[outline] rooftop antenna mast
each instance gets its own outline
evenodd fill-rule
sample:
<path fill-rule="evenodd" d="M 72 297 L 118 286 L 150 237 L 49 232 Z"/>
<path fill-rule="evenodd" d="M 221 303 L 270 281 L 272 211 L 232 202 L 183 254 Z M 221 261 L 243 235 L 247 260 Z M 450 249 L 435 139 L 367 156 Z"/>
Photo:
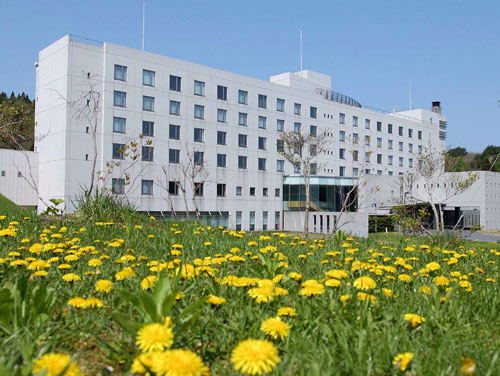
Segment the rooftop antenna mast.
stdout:
<path fill-rule="evenodd" d="M 142 15 L 142 51 L 144 51 L 145 39 L 144 41 L 145 29 L 145 0 L 143 0 Z"/>
<path fill-rule="evenodd" d="M 409 82 L 409 98 L 410 110 L 414 109 L 413 108 L 412 101 L 412 95 L 411 80 Z"/>
<path fill-rule="evenodd" d="M 302 34 L 302 30 L 300 30 L 300 69 L 302 72 L 303 68 L 303 51 L 302 47 L 303 43 Z"/>

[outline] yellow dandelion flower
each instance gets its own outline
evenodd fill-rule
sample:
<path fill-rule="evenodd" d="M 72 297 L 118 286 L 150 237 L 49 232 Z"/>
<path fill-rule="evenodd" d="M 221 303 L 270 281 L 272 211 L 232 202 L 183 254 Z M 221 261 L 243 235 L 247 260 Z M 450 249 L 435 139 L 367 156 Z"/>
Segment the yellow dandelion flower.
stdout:
<path fill-rule="evenodd" d="M 79 281 L 82 279 L 79 276 L 73 273 L 69 273 L 62 276 L 62 279 L 67 282 L 72 282 Z"/>
<path fill-rule="evenodd" d="M 272 288 L 258 287 L 254 288 L 253 288 L 248 291 L 248 295 L 254 299 L 259 303 L 271 301 L 274 299 L 274 292 Z"/>
<path fill-rule="evenodd" d="M 317 281 L 315 280 L 308 280 L 301 284 L 302 288 L 299 292 L 299 295 L 307 296 L 309 297 L 315 295 L 320 295 L 324 293 L 325 289 L 323 285 Z"/>
<path fill-rule="evenodd" d="M 400 280 L 400 281 L 409 283 L 412 280 L 410 275 L 406 274 L 401 274 L 399 275 L 398 276 L 398 280 Z"/>
<path fill-rule="evenodd" d="M 291 327 L 279 317 L 270 318 L 263 321 L 261 325 L 260 330 L 274 339 L 278 339 L 278 336 L 282 340 L 288 336 Z"/>
<path fill-rule="evenodd" d="M 338 280 L 333 278 L 325 281 L 325 286 L 332 287 L 339 287 L 341 284 L 342 283 Z"/>
<path fill-rule="evenodd" d="M 360 290 L 370 290 L 375 288 L 376 284 L 374 280 L 370 277 L 366 276 L 362 276 L 355 280 L 353 284 L 354 287 Z"/>
<path fill-rule="evenodd" d="M 442 275 L 434 278 L 433 281 L 437 286 L 448 286 L 449 284 L 449 279 L 446 277 Z"/>
<path fill-rule="evenodd" d="M 425 320 L 427 319 L 417 314 L 409 313 L 404 315 L 404 320 L 405 320 L 410 323 L 411 327 L 413 328 L 427 321 Z"/>
<path fill-rule="evenodd" d="M 296 311 L 294 308 L 290 307 L 281 307 L 283 308 L 279 308 L 277 314 L 279 316 L 289 316 L 291 317 L 296 316 Z"/>
<path fill-rule="evenodd" d="M 289 277 L 297 281 L 300 281 L 302 279 L 302 275 L 296 272 L 290 272 L 289 275 Z"/>
<path fill-rule="evenodd" d="M 395 296 L 392 290 L 386 288 L 382 288 L 382 292 L 388 297 L 395 298 Z"/>
<path fill-rule="evenodd" d="M 358 300 L 363 301 L 369 301 L 373 304 L 377 303 L 376 302 L 376 298 L 374 295 L 365 293 L 366 292 L 358 292 L 357 297 L 358 295 Z"/>
<path fill-rule="evenodd" d="M 214 295 L 210 295 L 209 300 L 208 298 L 207 303 L 211 304 L 215 306 L 222 305 L 222 304 L 226 304 L 227 302 L 225 298 L 219 297 Z"/>
<path fill-rule="evenodd" d="M 137 334 L 136 343 L 140 350 L 144 352 L 159 351 L 163 351 L 170 348 L 173 343 L 174 336 L 170 318 L 167 318 L 163 324 L 159 323 L 154 323 L 146 325 L 139 330 Z"/>
<path fill-rule="evenodd" d="M 345 295 L 341 295 L 339 299 L 341 302 L 345 303 L 349 301 L 350 297 L 350 295 L 346 294 Z"/>
<path fill-rule="evenodd" d="M 91 259 L 88 261 L 88 265 L 90 266 L 97 267 L 102 265 L 102 261 L 99 259 L 97 259 L 93 258 L 95 259 Z"/>
<path fill-rule="evenodd" d="M 152 275 L 145 277 L 141 282 L 141 287 L 143 290 L 147 290 L 153 288 L 157 280 L 157 277 Z"/>
<path fill-rule="evenodd" d="M 45 371 L 47 376 L 58 376 L 63 374 L 66 376 L 78 376 L 83 375 L 77 363 L 71 361 L 71 357 L 67 354 L 57 353 L 51 353 L 43 355 L 40 359 L 38 359 L 33 362 L 32 373 L 37 374 Z"/>
<path fill-rule="evenodd" d="M 156 353 L 152 356 L 152 370 L 156 375 L 173 376 L 206 376 L 210 375 L 209 369 L 198 355 L 189 350 L 179 349 L 169 350 L 164 352 Z"/>
<path fill-rule="evenodd" d="M 112 281 L 104 279 L 100 279 L 102 280 L 98 280 L 95 285 L 95 290 L 99 292 L 103 292 L 108 293 L 111 291 L 113 285 Z"/>
<path fill-rule="evenodd" d="M 153 366 L 153 360 L 155 357 L 157 353 L 152 352 L 148 353 L 139 354 L 134 360 L 131 367 L 131 371 L 134 373 L 143 374 L 148 374 L 148 368 L 150 371 Z"/>
<path fill-rule="evenodd" d="M 394 358 L 392 362 L 392 365 L 393 363 L 395 369 L 398 369 L 405 372 L 414 356 L 414 354 L 410 352 L 406 352 L 406 353 L 397 354 Z"/>
<path fill-rule="evenodd" d="M 103 302 L 99 299 L 94 297 L 91 297 L 87 299 L 86 298 L 83 308 L 87 308 L 102 307 L 104 306 Z"/>
<path fill-rule="evenodd" d="M 424 286 L 420 287 L 419 291 L 424 294 L 429 295 L 431 294 L 431 288 L 428 286 Z"/>
<path fill-rule="evenodd" d="M 78 308 L 85 308 L 86 299 L 85 299 L 81 297 L 74 297 L 76 298 L 72 298 L 66 303 L 69 305 Z"/>
<path fill-rule="evenodd" d="M 439 263 L 435 262 L 431 262 L 426 265 L 426 269 L 427 269 L 431 271 L 436 271 L 441 269 L 441 267 Z"/>
<path fill-rule="evenodd" d="M 232 350 L 231 359 L 235 370 L 245 374 L 254 375 L 260 375 L 271 372 L 280 361 L 277 348 L 271 342 L 264 340 L 248 339 L 239 343 L 233 351 Z"/>
<path fill-rule="evenodd" d="M 474 360 L 470 358 L 463 358 L 462 356 L 461 361 L 461 375 L 468 376 L 473 376 L 476 370 L 476 364 Z"/>

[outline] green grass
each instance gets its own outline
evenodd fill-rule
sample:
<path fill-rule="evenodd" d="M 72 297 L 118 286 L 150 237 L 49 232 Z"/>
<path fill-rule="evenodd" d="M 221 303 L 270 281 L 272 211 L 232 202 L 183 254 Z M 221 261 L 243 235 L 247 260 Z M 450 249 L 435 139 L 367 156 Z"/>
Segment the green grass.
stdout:
<path fill-rule="evenodd" d="M 174 277 L 175 259 L 196 266 L 207 256 L 214 260 L 213 276 L 202 272 L 192 278 L 180 279 L 179 286 L 182 296 L 168 313 L 176 324 L 174 347 L 195 351 L 215 375 L 237 375 L 230 362 L 231 352 L 239 342 L 248 338 L 267 338 L 259 329 L 263 320 L 275 316 L 279 307 L 292 306 L 297 312 L 297 316 L 283 319 L 292 326 L 289 336 L 283 341 L 273 340 L 282 360 L 272 372 L 277 375 L 404 375 L 402 371 L 393 369 L 392 360 L 398 353 L 411 352 L 415 354 L 408 375 L 460 375 L 461 357 L 473 358 L 477 365 L 477 375 L 500 375 L 500 318 L 498 314 L 500 310 L 500 245 L 465 242 L 453 249 L 441 247 L 421 248 L 429 239 L 380 234 L 346 243 L 340 239 L 303 239 L 287 234 L 277 235 L 253 233 L 243 234 L 186 223 L 152 221 L 142 216 L 127 216 L 122 222 L 105 225 L 85 216 L 64 217 L 55 222 L 44 222 L 33 216 L 25 220 L 18 218 L 17 235 L 0 238 L 0 283 L 11 291 L 18 291 L 16 324 L 6 318 L 16 305 L 9 303 L 9 293 L 0 288 L 0 326 L 0 374 L 20 375 L 30 371 L 32 361 L 47 352 L 57 351 L 72 354 L 87 375 L 106 374 L 106 367 L 112 366 L 115 374 L 128 374 L 133 358 L 139 353 L 133 335 L 124 330 L 114 318 L 113 312 L 118 312 L 139 327 L 149 321 L 137 304 L 131 304 L 124 296 L 149 296 L 151 292 L 141 292 L 141 281 L 148 275 Z M 283 277 L 276 285 L 287 290 L 288 294 L 260 304 L 247 294 L 251 286 L 240 287 L 224 283 L 224 277 L 270 278 L 282 273 Z M 288 276 L 290 272 L 301 273 L 302 281 L 314 279 L 324 282 L 326 272 L 332 269 L 344 269 L 349 273 L 338 288 L 325 287 L 324 294 L 310 297 L 300 296 L 301 284 Z M 210 294 L 226 298 L 227 303 L 216 308 L 206 303 L 201 305 L 198 318 L 182 329 L 183 310 Z M 14 259 L 33 260 L 28 257 L 52 261 L 45 277 L 34 277 L 26 266 L 9 266 Z M 362 275 L 373 278 L 378 287 L 368 292 L 376 298 L 375 304 L 358 300 L 354 281 Z M 67 305 L 67 300 L 76 297 L 99 297 L 106 307 L 79 309 Z M 115 285 L 109 294 L 94 291 L 95 282 L 100 279 L 111 279 Z M 412 329 L 403 318 L 406 313 L 416 313 L 425 317 L 426 322 Z M 136 276 L 118 281 L 115 274 L 128 265 L 135 270 Z M 471 283 L 473 291 L 467 292 L 452 275 L 456 271 Z M 450 280 L 449 288 L 434 285 L 433 277 L 443 274 Z M 442 270 L 426 273 L 420 272 L 431 261 L 439 262 Z M 75 282 L 64 282 L 61 276 L 70 272 L 77 274 L 82 280 Z M 165 262 L 166 268 L 160 273 L 151 270 L 151 261 Z M 374 265 L 392 266 L 397 270 L 375 273 Z M 101 257 L 102 265 L 97 267 L 88 266 L 88 260 Z M 173 244 L 182 244 L 181 256 L 172 255 Z M 397 280 L 400 274 L 409 274 L 413 280 L 409 283 Z M 39 252 L 34 244 L 55 244 Z M 419 292 L 422 286 L 431 286 L 430 296 Z M 281 270 L 273 258 L 286 262 L 287 267 Z M 381 288 L 390 289 L 396 297 L 388 298 Z M 70 270 L 58 269 L 60 264 L 71 264 Z M 7 219 L 0 222 L 0 230 L 8 227 Z M 109 245 L 118 239 L 124 243 L 116 247 Z M 456 264 L 447 264 L 453 256 L 458 256 Z M 241 256 L 245 261 L 232 260 L 231 255 Z M 78 260 L 63 259 L 76 253 Z M 344 295 L 351 296 L 346 303 L 339 299 Z M 8 255 L 17 249 L 21 256 Z M 124 254 L 136 260 L 124 261 Z"/>
<path fill-rule="evenodd" d="M 4 196 L 0 194 L 0 213 L 4 215 L 17 215 L 21 213 L 22 209 L 22 208 L 17 205 L 13 202 Z"/>

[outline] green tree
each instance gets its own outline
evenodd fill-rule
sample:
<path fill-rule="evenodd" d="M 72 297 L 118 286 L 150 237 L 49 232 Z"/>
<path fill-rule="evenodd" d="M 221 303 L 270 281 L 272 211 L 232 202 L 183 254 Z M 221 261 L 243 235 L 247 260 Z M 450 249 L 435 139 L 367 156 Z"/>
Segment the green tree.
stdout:
<path fill-rule="evenodd" d="M 4 91 L 0 95 L 0 148 L 23 150 L 33 150 L 34 146 L 34 112 L 35 106 L 33 101 L 24 93 L 16 95 L 12 92 L 9 98 Z"/>

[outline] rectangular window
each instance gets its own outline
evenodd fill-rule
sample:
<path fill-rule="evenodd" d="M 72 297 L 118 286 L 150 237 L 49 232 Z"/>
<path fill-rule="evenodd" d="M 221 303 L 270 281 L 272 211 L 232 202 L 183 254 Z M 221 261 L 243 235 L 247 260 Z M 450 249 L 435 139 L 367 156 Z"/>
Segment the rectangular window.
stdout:
<path fill-rule="evenodd" d="M 240 231 L 242 227 L 242 212 L 240 211 L 236 211 L 236 217 L 235 222 L 237 232 L 238 231 Z"/>
<path fill-rule="evenodd" d="M 242 188 L 241 186 L 237 186 L 236 189 L 236 196 L 242 196 Z"/>
<path fill-rule="evenodd" d="M 418 145 L 418 154 L 422 154 L 422 145 Z"/>
<path fill-rule="evenodd" d="M 153 161 L 153 156 L 154 148 L 150 146 L 142 146 L 142 161 Z"/>
<path fill-rule="evenodd" d="M 370 142 L 371 140 L 370 136 L 366 135 L 365 134 L 364 141 L 365 146 L 370 146 Z"/>
<path fill-rule="evenodd" d="M 203 165 L 204 161 L 204 152 L 197 151 L 193 153 L 195 154 L 194 155 L 193 160 L 195 166 L 199 166 Z"/>
<path fill-rule="evenodd" d="M 388 133 L 391 134 L 393 133 L 393 126 L 392 124 L 388 124 Z"/>
<path fill-rule="evenodd" d="M 114 143 L 113 142 L 112 151 L 112 158 L 115 159 L 124 159 L 125 145 L 126 144 Z"/>
<path fill-rule="evenodd" d="M 153 195 L 153 180 L 142 180 L 141 185 L 141 191 L 142 195 Z"/>
<path fill-rule="evenodd" d="M 118 133 L 126 133 L 126 120 L 125 118 L 117 117 L 113 117 L 113 132 Z"/>
<path fill-rule="evenodd" d="M 275 188 L 275 197 L 280 197 L 280 188 Z"/>
<path fill-rule="evenodd" d="M 389 139 L 388 142 L 388 149 L 392 150 L 393 148 L 393 140 Z"/>
<path fill-rule="evenodd" d="M 285 100 L 283 99 L 277 98 L 277 111 L 282 112 L 286 111 L 285 110 Z"/>
<path fill-rule="evenodd" d="M 410 129 L 409 127 L 408 132 L 408 136 L 409 138 L 413 138 L 413 129 Z"/>
<path fill-rule="evenodd" d="M 181 90 L 181 77 L 172 75 L 170 75 L 170 84 L 169 86 L 170 90 L 180 92 Z"/>
<path fill-rule="evenodd" d="M 178 125 L 169 124 L 169 137 L 170 139 L 179 140 L 180 138 L 180 126 Z"/>
<path fill-rule="evenodd" d="M 169 149 L 169 163 L 179 164 L 180 162 L 180 150 L 174 149 Z"/>
<path fill-rule="evenodd" d="M 178 195 L 179 187 L 179 183 L 175 181 L 169 181 L 168 190 L 169 194 L 172 195 Z"/>
<path fill-rule="evenodd" d="M 317 136 L 317 126 L 313 125 L 311 125 L 310 128 L 310 135 L 315 136 Z"/>
<path fill-rule="evenodd" d="M 356 144 L 359 142 L 359 137 L 358 133 L 353 133 L 353 143 Z"/>
<path fill-rule="evenodd" d="M 256 187 L 250 187 L 250 188 L 249 192 L 250 196 L 255 196 L 256 189 L 254 188 Z"/>
<path fill-rule="evenodd" d="M 227 101 L 227 87 L 219 85 L 217 87 L 217 98 L 218 100 L 222 100 Z"/>
<path fill-rule="evenodd" d="M 250 211 L 249 216 L 249 227 L 250 231 L 254 231 L 255 229 L 255 211 Z"/>
<path fill-rule="evenodd" d="M 267 108 L 267 97 L 266 95 L 258 94 L 258 107 L 261 108 Z"/>
<path fill-rule="evenodd" d="M 258 158 L 258 170 L 263 171 L 267 170 L 266 169 L 266 159 L 264 158 Z"/>
<path fill-rule="evenodd" d="M 247 121 L 248 117 L 247 113 L 245 113 L 239 112 L 238 120 L 238 124 L 242 126 L 247 126 Z"/>
<path fill-rule="evenodd" d="M 358 176 L 359 172 L 359 169 L 357 168 L 353 168 L 352 171 L 353 176 Z"/>
<path fill-rule="evenodd" d="M 248 103 L 248 93 L 247 91 L 239 90 L 238 93 L 238 102 L 239 104 L 243 104 L 247 105 Z"/>
<path fill-rule="evenodd" d="M 142 124 L 142 134 L 145 136 L 153 137 L 154 135 L 154 122 L 150 121 L 143 121 Z"/>
<path fill-rule="evenodd" d="M 378 148 L 382 148 L 383 147 L 383 143 L 382 138 L 377 138 L 377 146 Z"/>
<path fill-rule="evenodd" d="M 399 157 L 399 166 L 401 166 L 402 168 L 403 164 L 403 159 L 404 161 L 403 157 Z"/>
<path fill-rule="evenodd" d="M 200 197 L 203 196 L 204 192 L 204 183 L 200 182 L 196 182 L 194 187 L 195 195 L 196 196 Z"/>
<path fill-rule="evenodd" d="M 112 193 L 115 194 L 124 194 L 125 192 L 125 179 L 121 178 L 112 178 Z"/>
<path fill-rule="evenodd" d="M 365 160 L 368 164 L 370 162 L 370 158 L 371 152 L 365 152 Z"/>
<path fill-rule="evenodd" d="M 382 164 L 382 154 L 377 154 L 377 162 L 378 164 Z"/>
<path fill-rule="evenodd" d="M 341 177 L 345 176 L 345 166 L 339 166 L 339 176 Z"/>
<path fill-rule="evenodd" d="M 226 132 L 218 131 L 217 134 L 217 144 L 220 145 L 226 145 L 226 138 L 227 134 Z"/>
<path fill-rule="evenodd" d="M 6 176 L 6 171 L 4 170 L 1 171 L 1 176 L 4 177 Z"/>
<path fill-rule="evenodd" d="M 408 147 L 409 145 L 409 152 L 412 153 L 413 153 L 413 144 L 411 143 L 409 143 Z"/>
<path fill-rule="evenodd" d="M 155 72 L 153 71 L 143 69 L 143 85 L 147 86 L 151 86 L 154 87 L 155 85 Z"/>
<path fill-rule="evenodd" d="M 194 128 L 194 137 L 193 141 L 196 142 L 204 142 L 204 129 L 198 128 Z"/>
<path fill-rule="evenodd" d="M 399 126 L 398 131 L 399 136 L 403 136 L 403 127 L 401 126 Z"/>
<path fill-rule="evenodd" d="M 382 170 L 377 170 L 377 175 L 382 175 Z"/>
<path fill-rule="evenodd" d="M 339 150 L 339 159 L 345 159 L 345 149 L 341 148 Z"/>
<path fill-rule="evenodd" d="M 218 109 L 217 112 L 217 121 L 222 123 L 226 123 L 227 111 L 223 109 Z"/>
<path fill-rule="evenodd" d="M 388 171 L 388 175 L 391 176 L 393 175 L 393 171 Z"/>
<path fill-rule="evenodd" d="M 218 183 L 217 186 L 217 192 L 216 190 L 217 197 L 225 197 L 226 195 L 226 184 Z"/>
<path fill-rule="evenodd" d="M 418 139 L 421 140 L 422 140 L 422 131 L 418 131 Z"/>
<path fill-rule="evenodd" d="M 353 121 L 352 119 L 353 125 L 354 127 L 358 127 L 358 118 L 357 116 L 353 116 Z"/>
<path fill-rule="evenodd" d="M 345 114 L 343 113 L 339 113 L 339 123 L 341 124 L 345 124 Z"/>
<path fill-rule="evenodd" d="M 352 153 L 353 162 L 354 161 L 358 161 L 359 159 L 359 152 L 357 150 L 353 150 Z"/>
<path fill-rule="evenodd" d="M 397 145 L 399 145 L 398 149 L 399 151 L 403 151 L 403 144 L 404 146 L 403 142 L 399 142 L 399 144 Z"/>
<path fill-rule="evenodd" d="M 294 114 L 297 115 L 301 115 L 301 104 L 297 103 L 294 103 Z"/>
<path fill-rule="evenodd" d="M 409 165 L 410 166 L 408 167 L 413 168 L 413 159 L 411 158 L 408 159 Z"/>
<path fill-rule="evenodd" d="M 382 132 L 382 122 L 377 121 L 377 131 Z"/>
<path fill-rule="evenodd" d="M 284 160 L 277 160 L 277 172 L 284 172 Z"/>
<path fill-rule="evenodd" d="M 310 156 L 316 156 L 317 154 L 317 145 L 315 144 L 310 144 L 309 146 Z"/>
<path fill-rule="evenodd" d="M 317 173 L 317 164 L 315 163 L 311 163 L 310 166 L 309 170 L 311 175 L 316 175 Z"/>
<path fill-rule="evenodd" d="M 268 188 L 264 187 L 266 188 L 263 188 L 263 197 L 268 197 Z"/>
<path fill-rule="evenodd" d="M 339 131 L 339 141 L 344 142 L 345 142 L 345 131 Z"/>
<path fill-rule="evenodd" d="M 122 107 L 126 107 L 126 97 L 127 93 L 126 92 L 118 91 L 114 91 L 114 106 Z"/>
<path fill-rule="evenodd" d="M 226 154 L 217 154 L 217 167 L 226 167 Z"/>
<path fill-rule="evenodd" d="M 239 134 L 238 137 L 238 146 L 241 147 L 247 147 L 247 135 L 241 134 Z"/>
<path fill-rule="evenodd" d="M 200 105 L 194 105 L 194 118 L 199 119 L 204 119 L 204 106 Z"/>
<path fill-rule="evenodd" d="M 298 134 L 302 133 L 301 132 L 301 123 L 295 122 L 294 125 L 294 132 Z"/>
<path fill-rule="evenodd" d="M 365 119 L 365 129 L 370 129 L 370 119 Z"/>
<path fill-rule="evenodd" d="M 180 115 L 180 107 L 181 103 L 180 102 L 171 100 L 169 104 L 169 113 L 172 115 Z"/>
<path fill-rule="evenodd" d="M 280 132 L 284 132 L 284 120 L 280 119 L 277 119 L 277 131 Z"/>
<path fill-rule="evenodd" d="M 154 106 L 155 98 L 150 96 L 143 96 L 143 110 L 145 111 L 149 111 L 153 112 L 154 110 Z"/>
<path fill-rule="evenodd" d="M 194 83 L 194 95 L 203 96 L 205 96 L 205 82 L 195 80 Z"/>
<path fill-rule="evenodd" d="M 247 157 L 245 156 L 238 156 L 238 168 L 241 169 L 247 169 Z"/>
<path fill-rule="evenodd" d="M 393 157 L 394 156 L 390 155 L 388 157 L 388 165 L 393 165 Z"/>
<path fill-rule="evenodd" d="M 316 119 L 317 117 L 317 107 L 310 106 L 310 117 Z"/>
<path fill-rule="evenodd" d="M 125 66 L 115 64 L 114 67 L 114 78 L 115 80 L 126 81 L 127 79 L 127 67 Z"/>
<path fill-rule="evenodd" d="M 258 119 L 258 127 L 262 129 L 265 129 L 266 127 L 267 118 L 263 116 L 259 116 Z"/>
<path fill-rule="evenodd" d="M 266 150 L 266 138 L 264 137 L 258 137 L 258 148 L 261 150 Z"/>
<path fill-rule="evenodd" d="M 281 212 L 277 211 L 275 213 L 275 230 L 279 230 L 280 228 L 280 213 Z"/>
<path fill-rule="evenodd" d="M 278 139 L 277 142 L 277 152 L 280 153 L 284 152 L 284 141 L 280 139 Z"/>
<path fill-rule="evenodd" d="M 262 226 L 263 231 L 269 230 L 268 229 L 268 213 L 267 211 L 263 211 L 263 228 Z"/>

